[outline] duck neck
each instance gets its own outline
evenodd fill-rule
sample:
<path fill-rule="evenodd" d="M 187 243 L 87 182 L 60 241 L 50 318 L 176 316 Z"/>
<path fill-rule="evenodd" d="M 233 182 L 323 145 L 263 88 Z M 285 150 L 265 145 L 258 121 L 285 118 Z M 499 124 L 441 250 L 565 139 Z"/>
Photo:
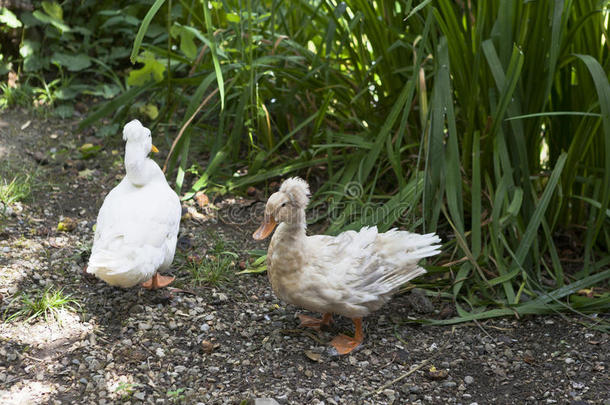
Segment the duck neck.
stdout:
<path fill-rule="evenodd" d="M 282 243 L 295 243 L 302 239 L 306 237 L 306 226 L 305 211 L 303 210 L 298 212 L 298 214 L 294 220 L 290 222 L 283 222 L 279 225 L 277 230 L 274 236 L 278 235 L 277 239 L 282 241 Z"/>
<path fill-rule="evenodd" d="M 135 186 L 141 186 L 150 181 L 154 174 L 153 168 L 151 166 L 152 160 L 147 157 L 147 155 L 138 144 L 133 144 L 127 143 L 126 147 L 124 165 L 125 163 L 126 176 L 131 183 Z"/>

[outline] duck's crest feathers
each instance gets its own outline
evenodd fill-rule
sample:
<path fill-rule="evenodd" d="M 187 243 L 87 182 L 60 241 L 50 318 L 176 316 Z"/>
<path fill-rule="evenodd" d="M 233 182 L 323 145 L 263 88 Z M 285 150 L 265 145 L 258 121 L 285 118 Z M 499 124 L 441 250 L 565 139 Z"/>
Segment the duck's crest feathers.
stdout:
<path fill-rule="evenodd" d="M 149 136 L 150 130 L 142 125 L 140 121 L 135 119 L 125 125 L 123 131 L 123 141 L 140 141 L 144 139 Z"/>
<path fill-rule="evenodd" d="M 288 194 L 292 200 L 302 207 L 306 207 L 309 201 L 310 192 L 308 183 L 304 180 L 298 177 L 293 177 L 284 181 L 281 186 L 279 191 Z"/>

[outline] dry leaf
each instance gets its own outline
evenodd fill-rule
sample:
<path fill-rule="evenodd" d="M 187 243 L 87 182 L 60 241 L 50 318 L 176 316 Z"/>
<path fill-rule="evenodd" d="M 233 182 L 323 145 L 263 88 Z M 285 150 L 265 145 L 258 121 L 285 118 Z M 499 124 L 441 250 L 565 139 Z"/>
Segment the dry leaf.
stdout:
<path fill-rule="evenodd" d="M 206 217 L 200 213 L 193 207 L 188 207 L 187 212 L 182 215 L 182 220 L 186 221 L 187 220 L 191 219 L 193 220 L 202 222 L 205 221 Z"/>
<path fill-rule="evenodd" d="M 214 350 L 215 346 L 213 343 L 207 340 L 203 340 L 201 344 L 202 349 L 204 353 L 209 354 Z"/>
<path fill-rule="evenodd" d="M 321 354 L 309 350 L 305 350 L 304 353 L 310 360 L 317 362 L 322 362 L 321 358 Z"/>
<path fill-rule="evenodd" d="M 585 297 L 591 298 L 594 296 L 594 292 L 593 289 L 582 289 L 578 291 L 577 294 L 580 295 L 587 296 Z"/>
<path fill-rule="evenodd" d="M 55 238 L 50 238 L 48 242 L 50 247 L 57 248 L 62 248 L 64 244 L 63 243 L 62 241 L 59 241 Z"/>
<path fill-rule="evenodd" d="M 210 201 L 209 200 L 208 196 L 204 193 L 200 191 L 196 193 L 194 198 L 200 208 L 202 208 L 208 205 Z"/>
<path fill-rule="evenodd" d="M 187 262 L 193 264 L 197 265 L 201 263 L 202 262 L 202 258 L 197 254 L 187 255 Z"/>
<path fill-rule="evenodd" d="M 533 364 L 532 365 L 536 363 L 535 359 L 532 356 L 526 355 L 523 356 L 523 361 L 524 361 L 529 364 Z"/>
<path fill-rule="evenodd" d="M 8 73 L 8 77 L 7 84 L 9 88 L 17 88 L 17 82 L 19 81 L 19 77 L 18 74 L 12 71 L 9 71 Z"/>
<path fill-rule="evenodd" d="M 94 170 L 89 169 L 85 169 L 83 170 L 78 172 L 78 177 L 85 178 L 87 178 L 92 177 L 95 172 L 94 171 Z"/>

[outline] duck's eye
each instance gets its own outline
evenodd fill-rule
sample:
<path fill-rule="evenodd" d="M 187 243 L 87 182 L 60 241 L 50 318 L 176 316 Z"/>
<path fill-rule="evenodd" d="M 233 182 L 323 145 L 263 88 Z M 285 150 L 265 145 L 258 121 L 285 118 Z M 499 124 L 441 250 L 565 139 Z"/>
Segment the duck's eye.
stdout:
<path fill-rule="evenodd" d="M 284 202 L 281 204 L 281 207 L 287 206 L 285 205 L 288 203 Z"/>

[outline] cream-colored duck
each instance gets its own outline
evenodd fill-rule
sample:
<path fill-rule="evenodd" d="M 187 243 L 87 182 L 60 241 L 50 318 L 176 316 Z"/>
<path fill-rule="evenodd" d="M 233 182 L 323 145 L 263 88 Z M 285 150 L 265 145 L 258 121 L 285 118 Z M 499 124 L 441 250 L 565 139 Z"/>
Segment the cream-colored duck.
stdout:
<path fill-rule="evenodd" d="M 176 247 L 181 215 L 181 206 L 178 196 L 169 186 L 161 169 L 148 155 L 152 152 L 159 152 L 152 143 L 150 130 L 146 128 L 136 119 L 124 126 L 123 138 L 126 142 L 125 155 L 126 176 L 106 197 L 99 211 L 92 249 L 87 271 L 111 285 L 127 288 L 141 283 L 144 288 L 154 289 L 166 286 L 172 282 L 174 277 L 160 276 L 159 272 L 168 269 L 172 263 Z"/>
<path fill-rule="evenodd" d="M 423 258 L 440 253 L 439 238 L 434 234 L 422 235 L 394 229 L 384 233 L 378 232 L 376 227 L 364 227 L 359 232 L 348 231 L 333 237 L 321 235 L 307 236 L 305 210 L 309 200 L 309 186 L 304 180 L 294 177 L 283 182 L 279 191 L 270 196 L 266 205 L 263 223 L 252 236 L 258 240 L 265 238 L 279 225 L 270 242 L 267 254 L 268 276 L 275 294 L 285 302 L 324 314 L 322 320 L 300 315 L 301 325 L 317 329 L 332 322 L 332 313 L 350 317 L 355 325 L 355 336 L 338 335 L 331 343 L 341 355 L 349 353 L 363 341 L 362 318 L 384 305 L 402 284 L 427 272 L 417 264 Z"/>

